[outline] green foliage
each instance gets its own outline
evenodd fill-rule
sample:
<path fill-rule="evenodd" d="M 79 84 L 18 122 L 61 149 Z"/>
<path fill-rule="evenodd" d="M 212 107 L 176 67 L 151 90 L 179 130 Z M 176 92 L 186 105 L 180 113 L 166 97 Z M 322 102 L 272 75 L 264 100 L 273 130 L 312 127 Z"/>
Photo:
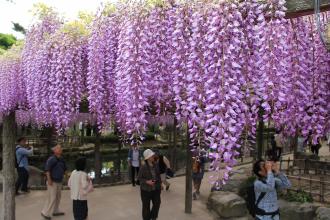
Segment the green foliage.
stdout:
<path fill-rule="evenodd" d="M 116 5 L 112 3 L 110 3 L 108 2 L 105 6 L 102 12 L 102 13 L 104 16 L 108 16 L 116 12 L 117 8 L 116 10 Z"/>
<path fill-rule="evenodd" d="M 107 134 L 109 135 L 102 136 L 100 137 L 100 141 L 102 144 L 107 143 L 118 143 L 119 141 L 119 137 L 117 135 L 113 134 Z M 94 136 L 87 136 L 85 137 L 84 138 L 85 142 L 90 143 L 96 143 L 96 137 Z"/>
<path fill-rule="evenodd" d="M 47 5 L 48 4 L 42 3 L 41 2 L 33 5 L 33 7 L 31 11 L 34 17 L 38 18 L 40 20 L 44 20 L 42 19 L 52 14 L 55 15 L 55 10 L 54 8 Z"/>
<path fill-rule="evenodd" d="M 78 13 L 78 17 L 80 21 L 86 25 L 90 25 L 93 21 L 94 19 L 94 15 L 91 13 L 83 11 L 81 11 Z"/>
<path fill-rule="evenodd" d="M 21 53 L 24 41 L 17 41 L 16 43 L 6 50 L 7 49 L 2 49 L 0 46 L 0 59 L 13 60 L 22 58 L 21 57 Z"/>
<path fill-rule="evenodd" d="M 155 140 L 155 133 L 150 131 L 147 131 L 145 134 L 145 139 L 146 141 L 151 140 Z"/>
<path fill-rule="evenodd" d="M 11 46 L 15 44 L 17 40 L 14 36 L 10 34 L 6 34 L 0 33 L 0 48 L 6 50 L 10 48 Z"/>
<path fill-rule="evenodd" d="M 101 143 L 115 143 L 119 142 L 119 136 L 116 135 L 112 133 L 110 134 L 109 134 L 105 136 L 101 136 Z"/>
<path fill-rule="evenodd" d="M 5 49 L 0 48 L 0 55 L 2 55 L 7 51 Z"/>
<path fill-rule="evenodd" d="M 296 191 L 291 191 L 291 190 L 284 196 L 284 200 L 285 199 L 290 202 L 294 202 L 305 203 L 309 202 L 309 203 L 313 202 L 313 197 L 308 193 L 302 190 Z"/>
<path fill-rule="evenodd" d="M 253 185 L 255 180 L 256 180 L 256 177 L 254 176 L 250 176 L 239 185 L 239 189 L 238 194 L 239 195 L 243 198 L 246 198 L 247 196 L 247 188 L 252 185 Z"/>

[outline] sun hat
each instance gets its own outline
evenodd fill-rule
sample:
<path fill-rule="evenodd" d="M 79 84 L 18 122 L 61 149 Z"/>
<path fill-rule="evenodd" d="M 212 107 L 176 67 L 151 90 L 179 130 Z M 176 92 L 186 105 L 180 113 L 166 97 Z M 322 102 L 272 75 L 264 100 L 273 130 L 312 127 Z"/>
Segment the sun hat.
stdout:
<path fill-rule="evenodd" d="M 156 154 L 152 151 L 153 150 L 148 149 L 144 151 L 143 155 L 145 160 L 147 160 Z"/>

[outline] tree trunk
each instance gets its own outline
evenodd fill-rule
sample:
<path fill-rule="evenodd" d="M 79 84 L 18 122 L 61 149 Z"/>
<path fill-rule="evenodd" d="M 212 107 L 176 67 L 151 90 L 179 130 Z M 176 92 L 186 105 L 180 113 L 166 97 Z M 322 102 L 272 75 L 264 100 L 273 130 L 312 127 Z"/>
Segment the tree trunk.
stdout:
<path fill-rule="evenodd" d="M 15 116 L 15 112 L 13 111 L 8 115 L 3 116 L 3 134 L 2 138 L 3 142 L 3 200 L 2 209 L 3 211 L 1 220 L 15 220 L 15 163 L 14 165 L 15 159 L 15 143 L 16 135 Z"/>
<path fill-rule="evenodd" d="M 192 213 L 192 154 L 191 149 L 189 145 L 189 128 L 187 125 L 186 140 L 186 183 L 185 202 L 185 213 Z"/>
<path fill-rule="evenodd" d="M 95 179 L 96 183 L 99 183 L 101 178 L 101 171 L 102 167 L 101 165 L 101 161 L 100 144 L 101 146 L 100 137 L 101 135 L 99 130 L 97 127 L 96 132 L 95 150 L 94 152 L 95 156 Z"/>
<path fill-rule="evenodd" d="M 298 128 L 294 137 L 293 145 L 294 155 L 293 154 L 294 159 L 296 159 L 298 150 L 298 136 L 299 138 Z"/>
<path fill-rule="evenodd" d="M 121 152 L 122 144 L 120 139 L 118 142 L 118 151 L 117 156 L 118 154 L 117 159 L 117 174 L 120 178 L 121 174 Z"/>
<path fill-rule="evenodd" d="M 173 140 L 173 144 L 172 161 L 173 159 L 172 164 L 173 162 L 172 166 L 174 171 L 178 170 L 177 155 L 177 122 L 178 124 L 176 117 L 174 117 L 174 129 L 173 136 L 174 134 Z"/>
<path fill-rule="evenodd" d="M 262 159 L 263 152 L 264 136 L 264 121 L 263 119 L 264 111 L 263 107 L 260 106 L 259 108 L 258 117 L 258 121 L 257 138 L 257 158 L 258 160 Z"/>
<path fill-rule="evenodd" d="M 52 126 L 48 126 L 50 127 L 45 127 L 44 129 L 46 140 L 47 150 L 47 154 L 50 155 L 52 154 L 52 150 L 51 150 L 55 145 L 56 144 L 54 138 L 53 139 L 54 127 Z"/>

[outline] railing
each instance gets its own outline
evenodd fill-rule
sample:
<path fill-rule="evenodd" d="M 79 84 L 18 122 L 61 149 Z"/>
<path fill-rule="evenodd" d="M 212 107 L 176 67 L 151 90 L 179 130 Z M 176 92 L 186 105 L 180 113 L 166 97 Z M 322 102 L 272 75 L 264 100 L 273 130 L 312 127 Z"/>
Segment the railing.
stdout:
<path fill-rule="evenodd" d="M 303 174 L 324 175 L 330 175 L 330 162 L 326 161 L 313 160 L 309 159 L 295 159 L 293 160 L 289 158 L 288 160 L 281 160 L 280 163 L 280 170 L 286 170 L 287 173 L 291 173 L 292 176 L 294 172 L 295 173 L 299 172 L 299 175 Z"/>
<path fill-rule="evenodd" d="M 302 190 L 308 193 L 313 197 L 315 201 L 318 201 L 324 203 L 330 203 L 330 162 L 321 161 L 305 159 L 299 159 L 291 160 L 290 158 L 287 160 L 280 160 L 280 169 L 286 173 L 292 184 L 291 190 L 298 191 Z"/>
<path fill-rule="evenodd" d="M 288 190 L 300 191 L 302 190 L 308 193 L 316 200 L 323 203 L 330 203 L 330 181 L 326 181 L 324 176 L 320 176 L 318 180 L 317 177 L 313 177 L 311 176 L 307 177 L 295 176 L 287 175 L 290 180 L 292 184 L 292 187 Z"/>

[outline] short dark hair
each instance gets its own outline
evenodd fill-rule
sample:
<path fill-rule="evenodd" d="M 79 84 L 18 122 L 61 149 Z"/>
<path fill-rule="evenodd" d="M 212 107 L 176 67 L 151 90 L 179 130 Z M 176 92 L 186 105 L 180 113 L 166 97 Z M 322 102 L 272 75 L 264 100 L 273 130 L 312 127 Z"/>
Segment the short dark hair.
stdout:
<path fill-rule="evenodd" d="M 75 162 L 75 167 L 77 171 L 84 171 L 86 167 L 86 163 L 87 161 L 85 157 L 82 157 L 78 158 Z"/>
<path fill-rule="evenodd" d="M 256 161 L 253 166 L 253 172 L 256 176 L 261 177 L 261 175 L 259 173 L 261 169 L 260 165 L 262 162 L 266 162 L 262 159 L 261 159 L 257 161 Z"/>
<path fill-rule="evenodd" d="M 18 144 L 19 143 L 24 140 L 28 140 L 27 139 L 26 137 L 21 137 L 17 139 Z"/>

